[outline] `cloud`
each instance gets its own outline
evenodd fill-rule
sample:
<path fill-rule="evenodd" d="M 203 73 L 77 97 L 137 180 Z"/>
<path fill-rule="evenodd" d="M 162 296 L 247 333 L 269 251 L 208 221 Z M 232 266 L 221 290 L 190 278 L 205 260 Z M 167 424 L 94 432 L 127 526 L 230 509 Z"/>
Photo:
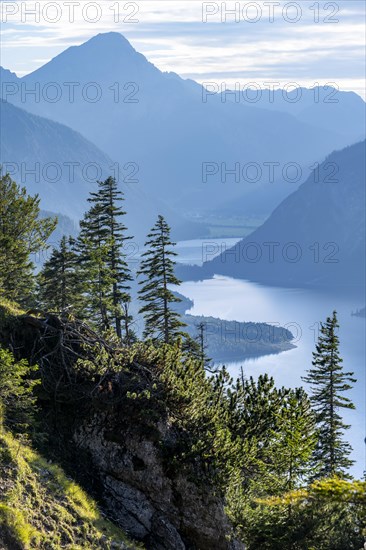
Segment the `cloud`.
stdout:
<path fill-rule="evenodd" d="M 254 77 L 265 80 L 271 78 L 284 83 L 290 79 L 306 86 L 315 82 L 325 83 L 330 80 L 364 95 L 364 77 L 363 46 L 365 29 L 362 4 L 351 0 L 313 3 L 309 2 L 281 2 L 274 12 L 274 22 L 269 22 L 268 2 L 255 2 L 256 8 L 247 9 L 249 2 L 210 2 L 210 9 L 219 10 L 204 23 L 201 19 L 205 3 L 197 1 L 177 1 L 145 0 L 134 2 L 119 2 L 107 0 L 96 2 L 79 1 L 74 13 L 74 21 L 70 22 L 70 12 L 62 0 L 58 1 L 60 20 L 50 22 L 57 14 L 57 10 L 52 11 L 52 2 L 43 0 L 37 23 L 34 14 L 27 15 L 27 10 L 34 8 L 36 2 L 2 2 L 0 7 L 8 13 L 17 7 L 17 12 L 3 24 L 2 59 L 4 66 L 21 75 L 31 72 L 69 46 L 83 42 L 100 32 L 117 31 L 125 35 L 136 49 L 162 70 L 178 72 L 181 76 L 200 80 L 227 79 L 243 82 Z M 235 15 L 227 14 L 227 23 L 220 22 L 225 15 L 221 8 L 222 3 L 227 11 L 239 4 L 239 21 L 234 23 Z M 300 18 L 295 24 L 288 21 L 296 17 L 296 4 L 300 9 Z M 262 15 L 256 23 L 247 22 L 255 17 L 256 10 Z M 91 22 L 99 13 L 99 21 Z M 295 6 L 284 11 L 289 3 Z M 97 4 L 93 7 L 84 8 L 88 5 Z"/>

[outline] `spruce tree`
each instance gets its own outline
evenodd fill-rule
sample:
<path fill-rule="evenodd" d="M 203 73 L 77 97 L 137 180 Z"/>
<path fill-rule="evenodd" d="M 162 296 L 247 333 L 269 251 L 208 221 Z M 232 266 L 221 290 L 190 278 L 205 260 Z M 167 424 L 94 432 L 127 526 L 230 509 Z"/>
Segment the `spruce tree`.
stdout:
<path fill-rule="evenodd" d="M 342 477 L 347 477 L 347 470 L 354 462 L 348 458 L 352 449 L 349 443 L 343 440 L 344 431 L 350 427 L 344 423 L 339 410 L 355 408 L 351 400 L 343 394 L 351 389 L 356 380 L 353 376 L 353 372 L 344 372 L 342 365 L 343 361 L 339 354 L 339 339 L 336 333 L 339 326 L 337 318 L 336 311 L 334 311 L 332 317 L 328 317 L 325 323 L 321 323 L 320 333 L 312 361 L 313 368 L 307 371 L 307 375 L 302 379 L 311 386 L 311 401 L 316 414 L 316 419 L 318 427 L 319 442 L 314 452 L 314 460 L 318 470 L 315 477 L 328 477 L 336 475 Z"/>
<path fill-rule="evenodd" d="M 89 314 L 102 330 L 107 330 L 113 323 L 118 337 L 122 339 L 123 331 L 125 341 L 129 342 L 132 336 L 131 327 L 132 320 L 129 309 L 131 299 L 129 294 L 131 277 L 130 271 L 123 248 L 126 240 L 131 239 L 126 234 L 127 229 L 121 220 L 125 213 L 121 206 L 124 199 L 122 192 L 118 190 L 117 182 L 114 178 L 110 177 L 104 181 L 98 182 L 98 191 L 92 194 L 88 200 L 92 204 L 81 223 L 81 231 L 79 241 L 79 246 L 81 254 L 81 269 L 85 283 L 85 291 L 88 296 Z"/>
<path fill-rule="evenodd" d="M 138 274 L 145 277 L 139 282 L 142 286 L 138 293 L 140 298 L 145 304 L 139 312 L 143 314 L 145 322 L 144 337 L 171 343 L 182 333 L 180 329 L 185 325 L 180 319 L 180 315 L 171 305 L 182 300 L 167 287 L 171 285 L 178 285 L 182 282 L 174 274 L 175 258 L 177 254 L 171 249 L 176 244 L 171 241 L 170 228 L 163 216 L 159 215 L 158 219 L 148 236 L 145 246 L 149 248 L 142 255 L 143 259 Z"/>
<path fill-rule="evenodd" d="M 10 300 L 16 301 L 24 305 L 30 304 L 34 282 L 33 270 L 34 266 L 30 256 L 37 253 L 43 249 L 47 248 L 47 240 L 57 224 L 57 220 L 49 218 L 39 219 L 40 208 L 38 195 L 32 196 L 28 195 L 25 188 L 21 188 L 7 175 L 0 177 L 0 292 Z"/>
<path fill-rule="evenodd" d="M 84 290 L 87 297 L 87 305 L 88 315 L 101 330 L 108 330 L 113 324 L 118 337 L 130 342 L 133 337 L 131 329 L 132 318 L 129 312 L 129 307 L 131 299 L 129 294 L 131 277 L 130 271 L 123 248 L 126 240 L 131 239 L 126 234 L 127 229 L 121 220 L 125 213 L 121 206 L 124 199 L 123 193 L 119 190 L 115 179 L 110 177 L 104 181 L 98 182 L 98 191 L 91 194 L 89 200 L 91 206 L 81 223 L 81 230 L 78 242 L 80 254 L 80 267 L 81 277 L 84 282 Z"/>
<path fill-rule="evenodd" d="M 38 277 L 38 293 L 40 305 L 45 309 L 61 313 L 68 312 L 72 313 L 78 317 L 82 317 L 82 304 L 83 300 L 82 291 L 78 275 L 78 256 L 75 250 L 75 240 L 70 237 L 63 236 L 61 240 L 58 248 L 54 248 L 49 259 L 45 263 Z"/>
<path fill-rule="evenodd" d="M 130 327 L 132 319 L 129 313 L 129 306 L 131 301 L 130 292 L 130 281 L 132 281 L 131 273 L 123 249 L 126 241 L 133 237 L 126 235 L 127 229 L 122 220 L 126 213 L 121 206 L 124 200 L 123 192 L 119 190 L 115 178 L 110 177 L 103 181 L 98 182 L 99 188 L 97 193 L 92 193 L 89 200 L 100 208 L 101 212 L 100 219 L 100 234 L 103 242 L 108 245 L 107 250 L 106 264 L 109 271 L 109 275 L 112 281 L 111 295 L 112 309 L 112 315 L 118 337 L 122 339 L 122 325 L 123 325 L 125 341 L 129 341 L 131 331 Z"/>
<path fill-rule="evenodd" d="M 81 230 L 77 242 L 77 247 L 79 255 L 79 263 L 78 270 L 85 299 L 85 305 L 86 317 L 97 326 L 100 330 L 105 331 L 110 328 L 110 317 L 109 313 L 112 308 L 111 293 L 111 289 L 113 282 L 107 265 L 107 261 L 109 246 L 109 242 L 106 243 L 101 220 L 102 213 L 100 205 L 94 203 L 84 215 L 83 219 L 80 223 Z"/>

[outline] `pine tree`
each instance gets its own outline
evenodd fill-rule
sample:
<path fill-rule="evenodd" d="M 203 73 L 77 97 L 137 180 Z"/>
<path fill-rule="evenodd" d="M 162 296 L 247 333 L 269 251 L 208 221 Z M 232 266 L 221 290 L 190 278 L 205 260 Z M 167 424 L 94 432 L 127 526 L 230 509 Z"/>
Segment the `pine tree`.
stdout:
<path fill-rule="evenodd" d="M 78 275 L 78 256 L 75 249 L 75 240 L 70 237 L 63 236 L 61 240 L 58 248 L 54 248 L 49 259 L 45 263 L 38 277 L 39 299 L 40 305 L 45 309 L 61 313 L 68 311 L 72 313 L 78 317 L 82 317 L 82 306 L 83 300 L 82 291 Z"/>
<path fill-rule="evenodd" d="M 207 341 L 206 332 L 207 328 L 205 322 L 199 322 L 196 326 L 198 334 L 195 339 L 198 344 L 199 348 L 199 358 L 202 364 L 205 368 L 210 369 L 211 359 L 207 354 Z"/>
<path fill-rule="evenodd" d="M 281 409 L 282 403 L 286 390 L 276 388 L 274 379 L 267 374 L 259 375 L 256 381 L 252 376 L 246 380 L 242 368 L 241 373 L 241 377 L 237 379 L 235 390 L 232 396 L 235 402 L 232 406 L 234 411 L 233 416 L 234 422 L 232 428 L 234 432 L 244 438 L 255 438 L 259 444 L 260 448 L 265 450 L 269 443 L 277 426 L 278 411 Z"/>
<path fill-rule="evenodd" d="M 126 213 L 121 206 L 124 200 L 123 193 L 118 188 L 115 178 L 109 177 L 104 181 L 98 182 L 99 188 L 98 192 L 91 194 L 90 202 L 98 205 L 101 209 L 101 215 L 100 219 L 101 227 L 101 236 L 105 243 L 108 243 L 108 248 L 106 262 L 112 281 L 111 297 L 112 303 L 112 314 L 116 330 L 117 336 L 122 339 L 122 325 L 123 323 L 125 341 L 129 342 L 130 337 L 132 317 L 129 313 L 129 307 L 131 300 L 129 292 L 132 279 L 131 273 L 123 249 L 126 241 L 131 240 L 131 236 L 126 235 L 127 228 L 121 220 Z"/>
<path fill-rule="evenodd" d="M 193 337 L 187 334 L 186 333 L 185 338 L 182 344 L 183 350 L 199 361 L 202 366 L 207 370 L 211 372 L 216 372 L 216 370 L 211 364 L 212 359 L 207 356 L 206 328 L 206 324 L 204 322 L 200 322 L 195 325 L 197 332 L 196 336 Z"/>
<path fill-rule="evenodd" d="M 7 299 L 17 301 L 22 304 L 26 305 L 30 303 L 34 282 L 33 270 L 34 266 L 30 256 L 37 253 L 41 250 L 47 248 L 47 240 L 57 224 L 57 220 L 49 218 L 39 219 L 40 208 L 39 206 L 40 200 L 36 194 L 34 197 L 28 196 L 25 188 L 21 188 L 7 175 L 0 177 L 0 292 L 5 295 Z"/>
<path fill-rule="evenodd" d="M 143 286 L 139 291 L 139 297 L 146 304 L 139 310 L 144 316 L 145 324 L 144 337 L 171 343 L 181 334 L 180 328 L 186 325 L 180 319 L 179 313 L 172 308 L 172 304 L 182 301 L 167 286 L 172 285 L 177 285 L 181 283 L 174 274 L 175 263 L 174 258 L 177 254 L 170 248 L 175 245 L 170 239 L 170 229 L 163 216 L 159 215 L 158 220 L 148 235 L 148 239 L 145 245 L 149 249 L 142 255 L 143 259 L 138 274 L 146 277 L 139 283 Z"/>
<path fill-rule="evenodd" d="M 16 361 L 12 353 L 0 347 L 0 431 L 3 424 L 12 430 L 19 432 L 26 431 L 34 418 L 36 400 L 33 391 L 39 381 L 33 379 L 32 374 L 38 367 L 31 367 L 25 359 Z"/>
<path fill-rule="evenodd" d="M 230 402 L 230 425 L 232 433 L 236 434 L 249 445 L 253 453 L 253 461 L 250 467 L 251 473 L 245 482 L 248 491 L 251 477 L 259 493 L 277 495 L 296 486 L 312 474 L 311 456 L 317 441 L 315 422 L 315 415 L 310 406 L 310 400 L 302 388 L 296 389 L 277 388 L 273 378 L 266 374 L 258 376 L 257 381 L 251 377 L 247 380 L 241 370 L 241 376 L 236 382 L 236 386 L 228 390 L 228 395 Z"/>
<path fill-rule="evenodd" d="M 344 372 L 342 366 L 343 361 L 339 355 L 339 339 L 336 333 L 339 326 L 335 310 L 332 317 L 328 317 L 325 323 L 321 323 L 320 334 L 312 362 L 313 368 L 307 371 L 307 375 L 302 379 L 311 386 L 311 401 L 316 414 L 319 437 L 319 442 L 314 452 L 314 460 L 319 469 L 315 477 L 328 477 L 336 475 L 342 477 L 347 477 L 346 472 L 353 462 L 349 457 L 351 450 L 351 446 L 343 440 L 344 431 L 350 427 L 343 422 L 339 413 L 341 409 L 355 409 L 351 400 L 342 394 L 352 388 L 352 384 L 356 382 L 352 372 Z"/>
<path fill-rule="evenodd" d="M 120 205 L 124 199 L 122 192 L 118 190 L 116 180 L 111 177 L 104 181 L 98 182 L 99 188 L 96 193 L 91 193 L 89 200 L 91 207 L 82 220 L 79 243 L 86 283 L 86 291 L 89 296 L 89 308 L 91 316 L 95 318 L 99 326 L 104 330 L 108 329 L 113 322 L 118 337 L 122 338 L 123 331 L 125 341 L 129 342 L 132 337 L 131 326 L 132 318 L 129 312 L 129 307 L 131 299 L 129 293 L 130 287 L 129 283 L 132 279 L 123 249 L 126 240 L 131 239 L 126 234 L 127 229 L 120 219 L 126 214 Z"/>
<path fill-rule="evenodd" d="M 107 331 L 110 327 L 110 317 L 109 313 L 112 308 L 111 293 L 111 289 L 113 282 L 107 263 L 109 247 L 109 242 L 105 243 L 105 237 L 101 220 L 102 213 L 100 205 L 94 203 L 84 215 L 83 219 L 80 223 L 81 230 L 77 242 L 77 248 L 79 255 L 79 263 L 78 270 L 80 279 L 83 283 L 83 292 L 85 296 L 85 309 L 87 319 L 92 322 L 102 331 Z"/>
<path fill-rule="evenodd" d="M 309 479 L 313 472 L 311 461 L 311 457 L 317 442 L 317 437 L 314 410 L 312 410 L 310 400 L 303 388 L 297 388 L 290 391 L 285 395 L 277 416 L 278 422 L 274 434 L 275 443 L 272 449 L 275 467 L 279 475 L 284 478 L 284 484 L 282 488 L 286 490 L 292 490 L 297 486 L 299 482 Z"/>

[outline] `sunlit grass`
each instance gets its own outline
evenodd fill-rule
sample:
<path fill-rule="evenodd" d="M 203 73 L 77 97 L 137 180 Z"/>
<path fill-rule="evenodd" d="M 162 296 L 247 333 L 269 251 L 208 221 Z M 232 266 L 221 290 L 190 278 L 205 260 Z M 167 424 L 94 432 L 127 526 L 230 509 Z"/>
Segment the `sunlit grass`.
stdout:
<path fill-rule="evenodd" d="M 142 548 L 142 546 L 129 542 L 124 533 L 117 527 L 103 518 L 95 501 L 57 465 L 50 463 L 27 445 L 17 440 L 8 432 L 0 429 L 0 482 L 3 489 L 0 495 L 0 523 L 13 541 L 25 550 L 51 548 L 57 550 L 63 548 L 75 550 L 106 548 L 113 542 L 126 545 L 126 548 Z"/>

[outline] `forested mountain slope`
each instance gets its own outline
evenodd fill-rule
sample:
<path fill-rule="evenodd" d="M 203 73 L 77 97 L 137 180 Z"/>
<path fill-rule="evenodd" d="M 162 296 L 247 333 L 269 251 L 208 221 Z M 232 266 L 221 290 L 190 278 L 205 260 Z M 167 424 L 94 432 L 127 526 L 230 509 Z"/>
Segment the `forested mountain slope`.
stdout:
<path fill-rule="evenodd" d="M 307 285 L 324 286 L 333 285 L 350 286 L 363 284 L 365 271 L 365 141 L 332 153 L 319 167 L 313 171 L 305 183 L 278 206 L 266 222 L 252 234 L 204 265 L 203 272 L 218 273 L 273 284 L 298 286 Z"/>

